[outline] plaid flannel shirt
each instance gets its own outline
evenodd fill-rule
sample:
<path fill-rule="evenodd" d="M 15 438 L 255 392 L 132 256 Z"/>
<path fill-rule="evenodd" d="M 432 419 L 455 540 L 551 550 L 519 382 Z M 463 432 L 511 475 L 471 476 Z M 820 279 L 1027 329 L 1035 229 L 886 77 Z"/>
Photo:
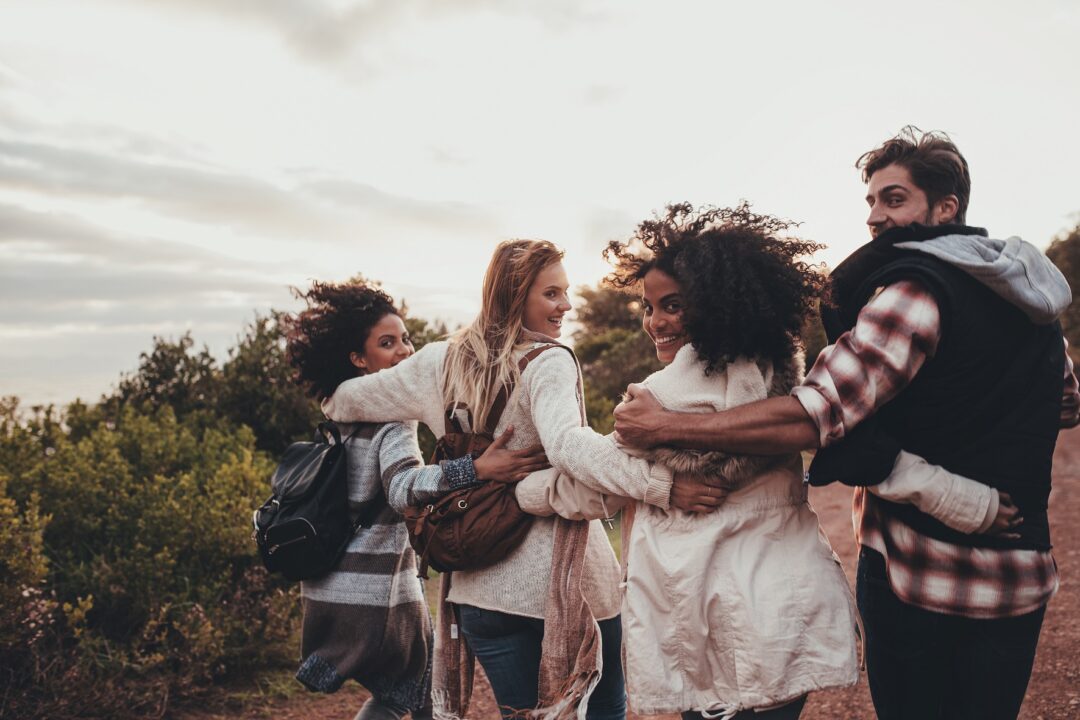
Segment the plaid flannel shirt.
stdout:
<path fill-rule="evenodd" d="M 1019 549 L 1002 550 L 961 546 L 921 535 L 906 524 L 881 512 L 879 500 L 863 488 L 854 490 L 853 517 L 857 542 L 884 555 L 891 588 L 902 601 L 933 612 L 983 619 L 1013 617 L 1031 612 L 1046 604 L 1059 587 L 1057 567 L 1051 552 Z M 902 391 L 936 349 L 940 338 L 940 313 L 931 294 L 916 281 L 903 281 L 887 286 L 861 310 L 854 328 L 822 351 L 803 385 L 792 391 L 818 427 L 822 447 L 843 438 L 845 429 L 855 426 Z M 1067 404 L 1080 401 L 1071 361 L 1066 353 L 1063 392 Z"/>

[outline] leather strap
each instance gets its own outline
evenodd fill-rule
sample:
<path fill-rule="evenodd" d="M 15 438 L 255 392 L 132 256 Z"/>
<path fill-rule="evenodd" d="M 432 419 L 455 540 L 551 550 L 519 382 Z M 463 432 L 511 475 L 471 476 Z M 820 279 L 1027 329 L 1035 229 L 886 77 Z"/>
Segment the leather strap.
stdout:
<path fill-rule="evenodd" d="M 493 434 L 515 385 L 511 382 L 504 385 L 495 396 L 487 421 L 485 431 L 489 436 Z M 523 372 L 530 362 L 547 350 L 554 348 L 564 348 L 577 361 L 571 349 L 564 345 L 557 343 L 541 343 L 530 349 L 518 362 L 519 375 Z M 454 432 L 459 433 L 464 432 L 457 420 L 452 416 L 456 405 L 450 405 L 444 414 L 446 433 Z M 463 406 L 457 404 L 456 409 L 461 409 Z M 579 394 L 580 392 L 580 372 L 579 374 Z"/>
<path fill-rule="evenodd" d="M 486 432 L 492 436 L 504 410 L 509 397 L 513 390 L 513 382 L 502 387 L 493 402 L 491 412 L 488 417 Z M 545 343 L 530 349 L 518 362 L 519 377 L 531 361 L 548 349 L 561 347 L 570 350 L 561 344 L 551 343 Z"/>

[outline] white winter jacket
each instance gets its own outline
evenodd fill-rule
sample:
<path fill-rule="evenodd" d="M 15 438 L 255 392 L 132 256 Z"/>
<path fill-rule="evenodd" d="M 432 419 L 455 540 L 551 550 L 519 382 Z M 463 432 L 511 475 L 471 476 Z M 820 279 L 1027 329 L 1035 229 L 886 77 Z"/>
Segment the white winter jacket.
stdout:
<path fill-rule="evenodd" d="M 623 549 L 627 562 L 623 612 L 624 661 L 630 705 L 640 715 L 692 710 L 726 718 L 743 709 L 776 706 L 815 690 L 853 685 L 857 680 L 856 613 L 844 573 L 807 501 L 800 456 L 792 455 L 751 478 L 715 512 L 699 516 L 635 502 L 633 527 Z M 744 359 L 730 364 L 725 372 L 707 376 L 691 345 L 683 347 L 670 365 L 651 376 L 643 383 L 667 409 L 693 412 L 718 411 L 767 397 L 772 380 L 772 369 Z M 570 480 L 550 472 L 535 474 L 519 485 L 518 498 L 526 511 L 573 513 L 569 498 L 585 496 L 571 491 Z"/>

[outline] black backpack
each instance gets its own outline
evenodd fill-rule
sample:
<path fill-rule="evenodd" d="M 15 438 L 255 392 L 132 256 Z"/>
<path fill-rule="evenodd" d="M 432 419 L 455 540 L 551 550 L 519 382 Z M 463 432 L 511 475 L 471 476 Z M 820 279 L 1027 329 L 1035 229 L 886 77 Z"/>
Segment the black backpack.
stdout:
<path fill-rule="evenodd" d="M 287 448 L 271 480 L 272 496 L 253 513 L 253 538 L 257 543 L 263 563 L 269 571 L 283 574 L 289 581 L 310 580 L 325 574 L 337 564 L 350 540 L 361 526 L 369 526 L 381 507 L 382 491 L 351 514 L 349 507 L 347 457 L 339 429 L 334 423 L 326 422 L 319 425 L 313 442 L 295 442 Z"/>

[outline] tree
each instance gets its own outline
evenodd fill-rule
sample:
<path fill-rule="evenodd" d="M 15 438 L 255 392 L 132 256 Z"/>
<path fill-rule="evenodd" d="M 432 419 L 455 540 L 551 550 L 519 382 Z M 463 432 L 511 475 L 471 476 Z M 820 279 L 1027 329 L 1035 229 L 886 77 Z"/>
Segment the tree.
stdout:
<path fill-rule="evenodd" d="M 164 711 L 164 699 L 208 682 L 214 677 L 279 656 L 292 633 L 298 600 L 268 579 L 252 552 L 248 522 L 254 504 L 266 497 L 273 463 L 256 449 L 252 430 L 201 410 L 180 421 L 170 405 L 128 404 L 119 406 L 116 421 L 79 422 L 83 435 L 75 442 L 46 411 L 22 421 L 15 416 L 16 405 L 4 402 L 0 454 L 0 634 L 0 693 L 15 717 L 140 717 Z M 12 452 L 15 441 L 31 451 Z"/>
<path fill-rule="evenodd" d="M 256 315 L 235 347 L 229 349 L 229 358 L 222 367 L 219 411 L 232 422 L 246 425 L 254 431 L 258 448 L 277 456 L 293 441 L 307 437 L 322 418 L 318 405 L 308 397 L 293 379 L 293 372 L 285 353 L 286 340 L 282 322 L 285 313 L 272 310 L 268 316 Z"/>
<path fill-rule="evenodd" d="M 805 354 L 805 371 L 809 372 L 821 351 L 829 344 L 821 317 L 820 312 L 815 312 L 807 321 L 802 331 L 802 341 Z"/>
<path fill-rule="evenodd" d="M 1074 361 L 1080 360 L 1080 298 L 1077 294 L 1077 290 L 1080 286 L 1080 222 L 1075 227 L 1055 238 L 1047 249 L 1046 254 L 1064 275 L 1073 291 L 1072 301 L 1061 318 L 1063 329 L 1073 355 Z"/>
<path fill-rule="evenodd" d="M 415 350 L 418 351 L 428 343 L 444 339 L 448 336 L 449 331 L 445 323 L 441 321 L 433 325 L 424 319 L 406 316 L 404 320 L 406 328 L 413 343 Z M 403 304 L 402 310 L 404 313 L 407 309 Z"/>
<path fill-rule="evenodd" d="M 584 334 L 601 333 L 612 329 L 641 330 L 641 302 L 636 296 L 601 285 L 594 288 L 586 286 L 577 287 L 577 293 L 584 303 L 577 308 L 577 319 L 582 327 L 575 335 L 575 339 L 579 339 Z"/>
<path fill-rule="evenodd" d="M 198 353 L 192 350 L 194 342 L 188 331 L 179 340 L 174 341 L 155 336 L 153 348 L 149 353 L 141 353 L 139 367 L 137 371 L 122 378 L 116 391 L 110 400 L 122 405 L 132 404 L 153 410 L 168 405 L 181 418 L 199 410 L 213 410 L 217 404 L 220 389 L 215 361 L 205 346 Z"/>
<path fill-rule="evenodd" d="M 138 369 L 122 377 L 115 391 L 94 405 L 75 401 L 62 410 L 49 406 L 22 411 L 17 398 L 0 398 L 0 669 L 0 717 L 142 717 L 165 712 L 168 699 L 188 693 L 234 671 L 266 664 L 296 651 L 291 646 L 299 604 L 296 593 L 269 576 L 258 563 L 249 537 L 251 510 L 268 495 L 275 459 L 290 440 L 309 435 L 321 413 L 294 381 L 285 354 L 283 313 L 256 314 L 220 367 L 205 347 L 197 351 L 190 332 L 175 340 L 154 337 L 152 350 L 141 354 Z M 446 334 L 446 327 L 412 317 L 406 322 L 419 347 Z M 434 443 L 429 433 L 421 442 L 429 453 Z"/>
<path fill-rule="evenodd" d="M 577 315 L 581 327 L 574 334 L 575 350 L 581 363 L 586 395 L 586 412 L 591 427 L 601 433 L 611 432 L 613 425 L 612 411 L 629 383 L 640 381 L 660 367 L 652 341 L 641 329 L 640 302 L 628 294 L 601 286 L 593 288 L 587 286 L 576 289 L 583 302 L 578 308 Z"/>

